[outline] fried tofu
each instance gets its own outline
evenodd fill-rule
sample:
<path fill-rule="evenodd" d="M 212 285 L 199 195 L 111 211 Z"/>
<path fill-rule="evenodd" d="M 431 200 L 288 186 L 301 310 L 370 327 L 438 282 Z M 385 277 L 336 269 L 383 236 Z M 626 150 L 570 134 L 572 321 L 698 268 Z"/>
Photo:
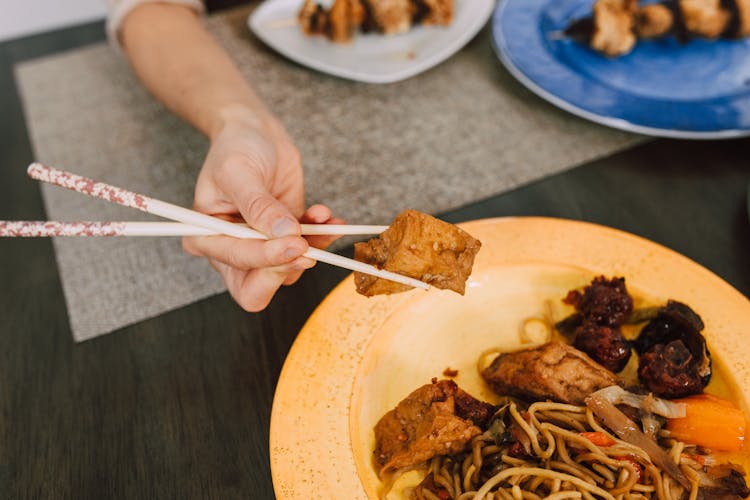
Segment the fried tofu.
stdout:
<path fill-rule="evenodd" d="M 376 239 L 372 239 L 368 242 L 355 244 L 355 260 L 371 264 L 378 268 L 402 274 L 419 280 L 441 289 L 449 289 L 463 295 L 465 291 L 465 283 L 471 273 L 475 257 L 481 246 L 481 242 L 456 226 L 414 210 L 407 210 L 396 217 L 391 226 Z M 368 296 L 397 293 L 408 290 L 412 287 L 355 271 L 354 277 L 358 293 Z"/>
<path fill-rule="evenodd" d="M 433 383 L 425 385 L 412 392 L 393 409 L 384 415 L 375 426 L 376 448 L 374 454 L 375 462 L 383 473 L 424 462 L 435 456 L 458 453 L 464 450 L 471 439 L 482 432 L 479 425 L 484 425 L 491 415 L 493 406 L 477 400 L 461 389 L 452 381 L 445 380 L 441 381 L 433 380 Z M 466 412 L 463 406 L 482 410 Z M 478 414 L 481 420 L 476 420 Z"/>
<path fill-rule="evenodd" d="M 541 346 L 514 352 L 500 354 L 488 367 L 481 371 L 481 375 L 497 394 L 504 396 L 514 396 L 529 400 L 550 400 L 565 403 L 582 405 L 586 397 L 597 390 L 617 384 L 617 377 L 611 372 L 591 359 L 586 354 L 571 346 L 560 342 L 551 342 Z"/>

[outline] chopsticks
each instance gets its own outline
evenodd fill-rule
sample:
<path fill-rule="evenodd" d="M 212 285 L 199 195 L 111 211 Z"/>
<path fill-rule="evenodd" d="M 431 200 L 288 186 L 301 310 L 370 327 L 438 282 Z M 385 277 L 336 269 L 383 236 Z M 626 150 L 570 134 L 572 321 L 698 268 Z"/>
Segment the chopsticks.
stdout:
<path fill-rule="evenodd" d="M 181 223 L 199 227 L 217 233 L 240 238 L 268 239 L 265 235 L 246 226 L 234 223 L 114 186 L 96 181 L 68 172 L 33 162 L 27 169 L 28 175 L 34 179 L 52 184 L 107 201 L 163 217 Z M 404 284 L 413 287 L 427 290 L 431 287 L 422 281 L 375 267 L 352 259 L 311 247 L 303 254 L 308 258 Z"/>
<path fill-rule="evenodd" d="M 84 221 L 69 222 L 49 221 L 0 221 L 0 237 L 57 237 L 61 236 L 104 237 L 127 236 L 143 237 L 164 236 L 197 236 L 216 235 L 221 233 L 213 230 L 177 222 L 142 222 L 138 221 L 118 222 L 106 222 Z M 369 225 L 301 224 L 302 234 L 306 236 L 317 235 L 361 235 L 378 234 L 384 231 L 389 226 Z M 238 226 L 248 228 L 245 223 L 234 223 Z"/>

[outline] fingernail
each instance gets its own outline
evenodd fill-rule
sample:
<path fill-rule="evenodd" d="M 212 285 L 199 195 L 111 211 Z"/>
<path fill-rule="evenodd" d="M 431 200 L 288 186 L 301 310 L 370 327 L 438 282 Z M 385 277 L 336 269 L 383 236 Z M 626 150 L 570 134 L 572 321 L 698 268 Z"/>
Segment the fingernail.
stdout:
<path fill-rule="evenodd" d="M 288 217 L 282 217 L 274 222 L 271 229 L 272 236 L 277 238 L 285 236 L 298 235 L 296 221 L 295 221 Z"/>
<path fill-rule="evenodd" d="M 303 252 L 302 252 L 300 248 L 293 246 L 292 247 L 288 247 L 284 252 L 284 256 L 286 260 L 291 260 L 296 258 L 302 255 Z"/>

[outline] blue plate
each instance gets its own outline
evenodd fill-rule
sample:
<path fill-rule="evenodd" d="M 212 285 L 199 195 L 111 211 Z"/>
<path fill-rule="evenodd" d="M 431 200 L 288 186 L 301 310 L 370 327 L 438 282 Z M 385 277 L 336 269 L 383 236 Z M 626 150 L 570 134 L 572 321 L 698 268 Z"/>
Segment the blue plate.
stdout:
<path fill-rule="evenodd" d="M 540 96 L 563 109 L 590 120 L 619 129 L 657 136 L 700 139 L 726 138 L 750 135 L 750 40 L 694 40 L 682 45 L 672 38 L 639 42 L 631 53 L 619 58 L 611 59 L 560 35 L 570 22 L 591 13 L 592 0 L 502 0 L 492 16 L 492 33 L 496 51 L 503 64 L 521 83 Z"/>

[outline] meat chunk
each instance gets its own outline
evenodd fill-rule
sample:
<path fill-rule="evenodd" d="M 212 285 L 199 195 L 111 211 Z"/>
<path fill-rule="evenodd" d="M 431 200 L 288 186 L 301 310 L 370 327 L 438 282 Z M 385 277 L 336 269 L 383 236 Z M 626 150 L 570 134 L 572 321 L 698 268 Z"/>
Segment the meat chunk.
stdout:
<path fill-rule="evenodd" d="M 600 325 L 613 326 L 621 326 L 632 312 L 633 308 L 633 301 L 627 291 L 624 278 L 620 277 L 608 279 L 602 275 L 592 280 L 591 284 L 584 288 L 583 294 L 577 290 L 571 290 L 563 301 L 568 304 L 573 306 L 585 320 L 590 320 Z"/>
<path fill-rule="evenodd" d="M 635 23 L 634 30 L 639 38 L 655 38 L 666 35 L 673 27 L 674 21 L 674 16 L 671 9 L 667 6 L 662 4 L 650 4 L 639 8 L 635 15 Z"/>
<path fill-rule="evenodd" d="M 406 32 L 412 27 L 412 5 L 410 0 L 378 0 L 368 2 L 370 11 L 376 23 L 384 34 L 394 34 Z"/>
<path fill-rule="evenodd" d="M 735 0 L 735 3 L 737 11 L 736 15 L 738 20 L 736 31 L 734 34 L 735 37 L 746 37 L 750 36 L 750 0 Z"/>
<path fill-rule="evenodd" d="M 376 239 L 371 239 L 368 243 L 355 243 L 355 259 L 389 271 L 395 272 L 418 279 L 438 288 L 453 290 L 463 295 L 465 290 L 465 283 L 471 273 L 474 259 L 481 246 L 480 242 L 458 227 L 417 211 L 407 210 L 396 217 L 391 226 Z M 355 271 L 354 276 L 357 292 L 367 296 L 402 292 L 408 290 L 409 286 L 393 282 Z"/>
<path fill-rule="evenodd" d="M 543 400 L 548 399 L 564 403 L 583 404 L 586 397 L 597 390 L 617 384 L 617 378 L 613 373 L 595 362 L 582 352 L 569 345 L 559 342 L 551 342 L 538 347 L 499 355 L 490 366 L 482 370 L 482 377 L 498 395 L 509 395 L 526 399 Z"/>
<path fill-rule="evenodd" d="M 591 40 L 591 48 L 601 52 L 608 56 L 614 57 L 630 53 L 636 42 L 636 37 L 633 31 L 633 15 L 636 5 L 635 0 L 597 0 L 593 7 L 594 25 L 594 30 Z"/>
<path fill-rule="evenodd" d="M 624 337 L 619 329 L 633 311 L 633 302 L 625 286 L 625 281 L 623 277 L 609 279 L 599 275 L 583 291 L 571 290 L 562 301 L 576 308 L 577 313 L 556 325 L 559 329 L 574 328 L 575 337 L 574 346 L 589 355 L 593 360 L 614 372 L 619 372 L 626 366 L 631 354 L 631 345 Z"/>
<path fill-rule="evenodd" d="M 696 350 L 704 350 L 705 342 L 702 336 L 698 337 L 705 326 L 700 316 L 686 304 L 673 300 L 669 300 L 666 305 L 659 309 L 656 316 L 644 326 L 635 342 L 634 346 L 639 354 L 643 354 L 657 344 L 665 344 L 676 339 L 680 339 L 690 344 L 695 344 Z"/>
<path fill-rule="evenodd" d="M 312 0 L 306 0 L 298 14 L 298 19 L 303 31 L 307 35 L 325 34 L 329 24 L 328 14 L 323 7 Z"/>
<path fill-rule="evenodd" d="M 346 43 L 350 42 L 356 30 L 360 29 L 364 22 L 367 14 L 361 0 L 335 0 L 333 4 L 327 13 L 328 19 L 327 35 L 333 41 L 337 43 Z"/>
<path fill-rule="evenodd" d="M 428 25 L 449 25 L 452 19 L 453 13 L 453 0 L 413 0 L 413 22 Z"/>
<path fill-rule="evenodd" d="M 659 397 L 676 398 L 700 393 L 710 380 L 712 373 L 712 359 L 705 340 L 701 332 L 705 326 L 700 316 L 687 305 L 679 302 L 670 300 L 642 330 L 635 342 L 636 349 L 640 354 L 638 374 L 642 384 Z"/>
<path fill-rule="evenodd" d="M 625 368 L 631 356 L 631 345 L 624 337 L 619 329 L 596 324 L 592 322 L 586 322 L 577 329 L 573 346 L 588 354 L 593 359 L 609 370 L 615 373 L 619 372 Z"/>
<path fill-rule="evenodd" d="M 455 407 L 456 415 L 461 418 L 470 421 L 478 427 L 483 428 L 488 424 L 494 413 L 495 407 L 490 404 L 477 399 L 456 386 L 455 396 Z M 441 383 L 452 382 L 447 380 Z"/>
<path fill-rule="evenodd" d="M 433 383 L 421 387 L 410 394 L 395 407 L 381 418 L 374 428 L 376 443 L 374 455 L 376 463 L 382 473 L 425 462 L 435 456 L 459 453 L 464 449 L 471 439 L 482 432 L 479 426 L 491 417 L 492 406 L 477 400 L 459 388 L 454 381 L 433 379 Z"/>
<path fill-rule="evenodd" d="M 328 35 L 331 40 L 338 43 L 345 43 L 351 40 L 355 28 L 351 20 L 351 0 L 336 0 L 329 11 L 329 28 Z"/>
<path fill-rule="evenodd" d="M 691 352 L 681 340 L 676 340 L 666 344 L 657 344 L 640 357 L 638 372 L 639 378 L 643 384 L 657 396 L 669 399 L 678 398 L 701 393 L 706 384 L 698 372 L 699 361 L 693 356 Z"/>
<path fill-rule="evenodd" d="M 730 15 L 729 11 L 723 8 L 721 0 L 680 0 L 680 6 L 686 29 L 692 34 L 698 36 L 708 38 L 716 38 L 720 36 L 725 29 L 729 20 Z"/>

